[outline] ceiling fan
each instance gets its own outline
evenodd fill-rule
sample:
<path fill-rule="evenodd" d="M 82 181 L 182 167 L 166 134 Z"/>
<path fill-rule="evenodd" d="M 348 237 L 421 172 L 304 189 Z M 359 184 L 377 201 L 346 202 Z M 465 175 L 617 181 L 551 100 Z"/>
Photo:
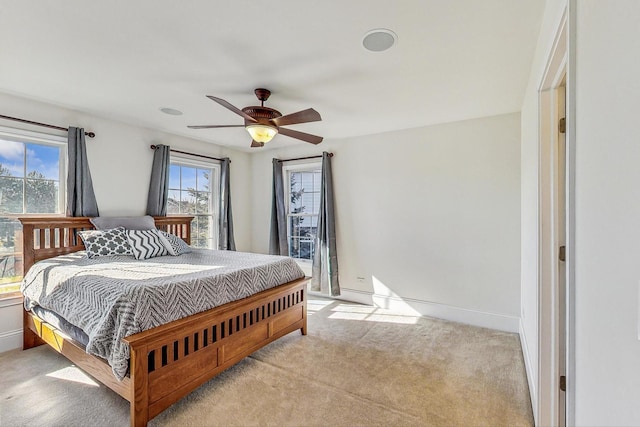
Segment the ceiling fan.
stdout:
<path fill-rule="evenodd" d="M 268 99 L 271 93 L 269 90 L 262 88 L 257 88 L 254 92 L 261 104 L 260 106 L 249 106 L 242 109 L 239 109 L 223 99 L 208 95 L 207 97 L 244 118 L 244 125 L 204 125 L 188 126 L 188 128 L 195 129 L 221 128 L 236 127 L 243 127 L 248 131 L 252 138 L 251 147 L 262 147 L 274 137 L 277 133 L 314 144 L 318 144 L 323 141 L 322 137 L 282 127 L 282 126 L 303 123 L 318 121 L 322 120 L 320 114 L 315 110 L 311 108 L 286 115 L 283 116 L 279 111 L 264 106 L 264 102 Z"/>

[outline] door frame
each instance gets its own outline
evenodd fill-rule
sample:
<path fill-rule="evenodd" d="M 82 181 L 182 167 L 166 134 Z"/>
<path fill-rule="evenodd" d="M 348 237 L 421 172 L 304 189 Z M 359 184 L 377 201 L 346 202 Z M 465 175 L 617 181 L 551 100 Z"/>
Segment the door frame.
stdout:
<path fill-rule="evenodd" d="M 538 123 L 539 127 L 538 166 L 538 334 L 538 350 L 537 407 L 533 408 L 538 425 L 562 425 L 560 418 L 560 365 L 565 363 L 567 383 L 565 395 L 565 412 L 567 425 L 573 425 L 574 415 L 575 378 L 574 359 L 574 319 L 575 219 L 575 96 L 572 60 L 576 57 L 570 54 L 573 39 L 570 32 L 570 14 L 576 9 L 571 7 L 572 0 L 562 15 L 538 90 L 539 100 Z M 558 105 L 559 87 L 565 84 L 566 137 L 564 221 L 566 228 L 564 237 L 558 235 L 559 222 L 557 197 L 558 175 L 557 151 L 558 138 L 557 125 L 559 117 Z M 560 330 L 559 284 L 558 251 L 559 242 L 565 240 L 566 254 L 564 279 L 566 288 L 564 296 L 564 340 Z M 565 354 L 564 360 L 560 360 L 562 346 Z"/>

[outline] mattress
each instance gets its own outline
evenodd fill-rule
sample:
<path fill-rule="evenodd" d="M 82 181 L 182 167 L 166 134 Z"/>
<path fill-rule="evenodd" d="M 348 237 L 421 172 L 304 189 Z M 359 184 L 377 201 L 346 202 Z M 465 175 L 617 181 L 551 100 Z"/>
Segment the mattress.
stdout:
<path fill-rule="evenodd" d="M 61 316 L 54 312 L 37 305 L 32 307 L 31 311 L 38 316 L 38 317 L 54 327 L 81 345 L 86 348 L 90 337 L 81 329 L 69 322 Z"/>
<path fill-rule="evenodd" d="M 117 379 L 122 379 L 128 371 L 129 348 L 121 338 L 237 300 L 305 276 L 293 259 L 286 257 L 228 251 L 194 249 L 192 253 L 175 256 L 165 256 L 138 261 L 131 256 L 118 256 L 87 258 L 83 252 L 55 257 L 36 263 L 25 276 L 21 287 L 27 311 L 38 305 L 55 313 L 83 331 L 88 337 L 86 352 L 108 360 Z"/>

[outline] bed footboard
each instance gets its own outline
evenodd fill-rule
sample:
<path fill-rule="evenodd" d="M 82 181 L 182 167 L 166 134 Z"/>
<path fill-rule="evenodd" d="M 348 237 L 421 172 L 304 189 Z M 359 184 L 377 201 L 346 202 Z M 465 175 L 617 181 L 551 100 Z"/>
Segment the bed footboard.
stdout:
<path fill-rule="evenodd" d="M 291 332 L 299 329 L 306 335 L 306 289 L 307 279 L 301 279 L 235 302 L 128 337 L 124 339 L 129 345 L 131 353 L 130 376 L 134 389 L 133 393 L 134 399 L 131 403 L 131 426 L 142 426 L 172 404 L 205 382 L 267 344 Z"/>
<path fill-rule="evenodd" d="M 30 312 L 25 312 L 25 336 L 35 341 L 31 346 L 46 343 L 69 359 L 86 372 L 130 402 L 130 414 L 131 426 L 146 426 L 148 421 L 202 384 L 264 346 L 289 333 L 299 329 L 304 336 L 307 330 L 307 301 L 306 288 L 309 278 L 303 278 L 237 301 L 143 332 L 124 338 L 130 347 L 130 375 L 122 381 L 117 381 L 111 371 L 111 367 L 103 360 L 86 353 L 82 347 Z"/>

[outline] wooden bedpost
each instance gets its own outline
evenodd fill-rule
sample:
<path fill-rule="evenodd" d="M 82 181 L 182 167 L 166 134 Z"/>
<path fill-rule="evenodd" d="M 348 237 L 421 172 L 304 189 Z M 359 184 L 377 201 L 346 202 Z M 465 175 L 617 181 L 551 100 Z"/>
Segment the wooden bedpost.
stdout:
<path fill-rule="evenodd" d="M 303 306 L 302 304 L 303 314 L 303 325 L 300 330 L 302 335 L 307 335 L 307 292 L 306 285 L 301 291 Z M 310 279 L 309 277 L 305 277 L 305 279 Z"/>
<path fill-rule="evenodd" d="M 35 262 L 34 237 L 34 228 L 33 224 L 27 223 L 20 219 L 23 229 L 22 240 L 23 262 L 23 277 Z"/>
<path fill-rule="evenodd" d="M 45 344 L 45 342 L 35 333 L 31 329 L 32 322 L 29 316 L 27 311 L 23 309 L 23 350 L 31 348 Z"/>
<path fill-rule="evenodd" d="M 35 262 L 34 245 L 34 238 L 33 225 L 23 223 L 22 245 L 23 251 L 23 276 L 27 271 Z M 31 329 L 32 324 L 26 310 L 23 307 L 23 350 L 35 347 L 46 343 L 37 335 Z"/>
<path fill-rule="evenodd" d="M 147 345 L 140 347 L 130 346 L 130 378 L 133 389 L 133 395 L 130 401 L 130 423 L 131 427 L 146 427 L 149 418 L 148 371 L 148 356 Z"/>

